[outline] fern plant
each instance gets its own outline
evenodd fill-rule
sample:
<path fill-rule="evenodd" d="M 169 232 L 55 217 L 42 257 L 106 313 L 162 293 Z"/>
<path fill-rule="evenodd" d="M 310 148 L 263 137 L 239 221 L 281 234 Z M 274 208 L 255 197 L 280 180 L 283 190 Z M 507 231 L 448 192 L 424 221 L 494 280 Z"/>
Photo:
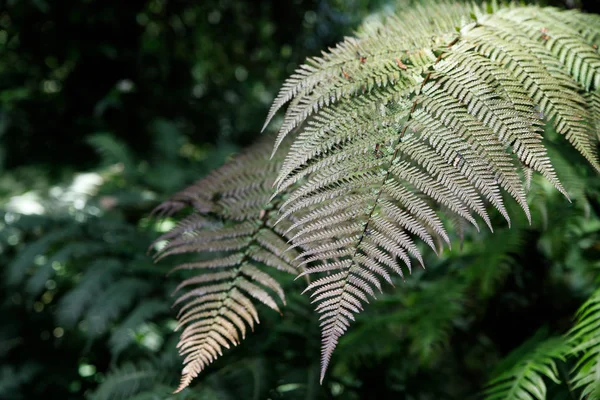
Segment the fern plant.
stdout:
<path fill-rule="evenodd" d="M 337 343 L 361 309 L 383 287 L 382 280 L 394 284 L 394 274 L 404 278 L 415 262 L 423 267 L 423 242 L 437 254 L 452 243 L 448 222 L 453 223 L 459 236 L 468 222 L 478 230 L 481 221 L 493 230 L 489 209 L 496 209 L 510 225 L 509 203 L 514 200 L 531 222 L 527 191 L 535 171 L 569 198 L 553 166 L 544 141 L 544 125 L 549 124 L 599 172 L 597 152 L 600 122 L 600 17 L 580 12 L 493 2 L 478 6 L 434 1 L 427 5 L 368 22 L 352 37 L 303 65 L 285 82 L 268 115 L 266 127 L 284 105 L 289 103 L 271 153 L 269 143 L 259 145 L 161 205 L 158 210 L 169 215 L 191 205 L 194 211 L 158 241 L 168 240 L 158 257 L 182 253 L 203 253 L 201 260 L 176 267 L 204 272 L 183 281 L 179 288 L 195 287 L 178 298 L 180 326 L 184 326 L 179 349 L 186 357 L 180 391 L 227 347 L 240 341 L 258 319 L 252 298 L 278 311 L 275 299 L 284 300 L 283 291 L 262 264 L 308 278 L 307 288 L 320 316 L 322 333 L 321 382 Z"/>

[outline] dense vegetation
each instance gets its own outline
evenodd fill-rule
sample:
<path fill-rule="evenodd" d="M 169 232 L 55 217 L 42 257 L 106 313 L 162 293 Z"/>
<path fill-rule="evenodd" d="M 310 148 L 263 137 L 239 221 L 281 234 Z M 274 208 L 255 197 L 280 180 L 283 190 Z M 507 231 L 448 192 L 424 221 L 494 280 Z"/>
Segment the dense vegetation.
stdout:
<path fill-rule="evenodd" d="M 1 239 L 3 324 L 0 329 L 0 398 L 60 397 L 127 398 L 168 398 L 176 385 L 181 361 L 176 355 L 175 315 L 170 309 L 172 293 L 180 280 L 167 274 L 170 264 L 156 263 L 145 253 L 150 242 L 173 226 L 173 220 L 155 221 L 148 212 L 162 200 L 219 165 L 236 150 L 254 141 L 280 84 L 306 56 L 330 45 L 359 22 L 370 9 L 360 2 L 262 3 L 204 1 L 196 5 L 155 0 L 108 7 L 94 1 L 12 3 L 0 14 L 2 53 L 0 60 L 2 164 L 0 195 L 3 203 Z M 373 301 L 339 343 L 328 379 L 319 387 L 319 327 L 306 296 L 294 295 L 304 283 L 283 280 L 288 300 L 282 316 L 259 308 L 261 323 L 237 351 L 229 352 L 201 375 L 197 384 L 172 398 L 464 398 L 480 391 L 491 378 L 518 370 L 521 361 L 572 328 L 575 312 L 597 287 L 600 246 L 600 186 L 594 172 L 549 129 L 548 153 L 573 203 L 569 203 L 545 181 L 534 179 L 529 197 L 533 221 L 530 226 L 523 214 L 512 213 L 512 228 L 497 223 L 494 234 L 465 232 L 465 243 L 441 254 L 424 254 L 427 271 L 417 270 Z M 548 399 L 579 395 L 573 385 L 549 385 Z M 574 365 L 569 361 L 557 364 L 557 378 L 564 381 Z"/>

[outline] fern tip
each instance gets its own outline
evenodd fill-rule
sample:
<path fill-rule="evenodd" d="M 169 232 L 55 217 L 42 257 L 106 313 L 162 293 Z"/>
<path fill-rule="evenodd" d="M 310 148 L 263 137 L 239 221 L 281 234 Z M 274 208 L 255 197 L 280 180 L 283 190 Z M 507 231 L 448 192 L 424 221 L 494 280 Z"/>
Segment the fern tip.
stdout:
<path fill-rule="evenodd" d="M 321 367 L 319 383 L 321 385 L 323 385 L 323 382 L 325 378 L 327 366 L 327 363 Z"/>
<path fill-rule="evenodd" d="M 274 202 L 273 201 L 279 194 L 279 192 L 275 191 L 275 193 L 273 193 L 269 199 L 268 203 Z M 278 223 L 280 220 L 282 219 L 278 220 Z"/>
<path fill-rule="evenodd" d="M 305 271 L 303 271 L 294 278 L 294 282 L 295 281 L 300 278 L 306 275 L 307 273 L 306 269 Z"/>

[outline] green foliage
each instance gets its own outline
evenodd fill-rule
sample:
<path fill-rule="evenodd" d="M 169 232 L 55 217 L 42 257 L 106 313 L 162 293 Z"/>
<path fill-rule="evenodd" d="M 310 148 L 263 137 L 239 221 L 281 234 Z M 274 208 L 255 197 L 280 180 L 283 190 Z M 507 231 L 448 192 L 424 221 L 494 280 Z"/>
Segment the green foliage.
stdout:
<path fill-rule="evenodd" d="M 101 386 L 90 398 L 91 400 L 131 399 L 133 395 L 155 384 L 158 378 L 158 369 L 150 363 L 141 363 L 140 365 L 126 364 L 118 368 L 114 369 Z"/>
<path fill-rule="evenodd" d="M 160 227 L 140 217 L 162 188 L 178 182 L 175 176 L 166 184 L 154 179 L 155 185 L 145 178 L 142 162 L 136 158 L 127 146 L 109 135 L 93 136 L 92 145 L 102 152 L 105 162 L 98 171 L 76 176 L 71 182 L 35 192 L 27 202 L 23 195 L 14 197 L 2 214 L 3 227 L 1 238 L 2 257 L 7 266 L 3 271 L 3 288 L 10 294 L 2 306 L 4 311 L 16 321 L 17 316 L 26 310 L 32 314 L 20 323 L 8 323 L 0 341 L 14 344 L 3 356 L 11 367 L 3 371 L 11 395 L 6 398 L 20 398 L 19 393 L 39 394 L 43 392 L 69 393 L 81 395 L 105 380 L 107 389 L 99 390 L 99 396 L 120 393 L 127 398 L 145 388 L 154 387 L 155 380 L 150 378 L 136 386 L 134 379 L 115 382 L 115 375 L 102 376 L 102 368 L 107 369 L 122 357 L 134 359 L 122 365 L 143 365 L 146 373 L 162 377 L 163 385 L 174 385 L 174 376 L 149 367 L 142 361 L 156 356 L 157 352 L 174 352 L 174 345 L 165 350 L 173 323 L 169 313 L 169 295 L 177 284 L 164 279 L 165 269 L 156 266 L 145 250 Z M 46 348 L 51 342 L 58 352 L 70 352 L 69 358 L 64 358 L 65 369 L 56 368 L 57 379 L 50 376 L 40 379 L 44 364 L 35 355 L 36 347 Z M 181 169 L 182 159 L 165 150 L 164 155 L 157 153 L 157 160 L 177 165 L 181 180 L 194 173 Z M 30 335 L 28 325 L 37 326 L 35 335 L 24 340 L 20 338 Z M 31 389 L 25 389 L 34 381 L 39 382 Z M 18 374 L 20 379 L 10 379 L 13 374 Z M 17 361 L 9 361 L 18 354 Z M 157 139 L 156 148 L 162 146 Z"/>
<path fill-rule="evenodd" d="M 70 327 L 74 327 L 84 315 L 85 311 L 114 280 L 116 275 L 122 267 L 121 263 L 116 259 L 103 259 L 99 261 L 95 261 L 88 266 L 82 278 L 78 281 L 76 285 L 61 298 L 57 312 L 57 319 L 60 324 Z"/>
<path fill-rule="evenodd" d="M 581 307 L 578 311 L 576 323 L 568 335 L 570 347 L 568 355 L 579 358 L 575 367 L 576 373 L 572 380 L 574 388 L 582 388 L 581 398 L 598 398 L 600 394 L 598 383 L 600 380 L 600 345 L 599 341 L 600 335 L 600 291 L 596 290 L 592 295 Z"/>
<path fill-rule="evenodd" d="M 555 359 L 562 359 L 566 349 L 566 344 L 563 338 L 552 338 L 539 343 L 536 336 L 511 353 L 505 362 L 506 365 L 509 360 L 514 361 L 514 365 L 504 368 L 502 373 L 490 382 L 490 386 L 485 393 L 487 400 L 504 399 L 543 400 L 547 398 L 547 390 L 544 380 L 545 376 L 559 385 L 560 381 Z"/>
<path fill-rule="evenodd" d="M 486 399 L 538 399 L 542 400 L 547 398 L 547 390 L 544 377 L 559 385 L 563 379 L 567 379 L 570 390 L 576 391 L 581 399 L 594 399 L 598 397 L 598 371 L 599 357 L 598 334 L 598 322 L 600 318 L 600 313 L 598 305 L 600 300 L 599 292 L 595 291 L 589 299 L 578 309 L 574 326 L 562 337 L 557 337 L 545 340 L 541 342 L 538 335 L 522 345 L 507 357 L 496 369 L 500 371 L 494 379 L 490 381 L 490 386 L 486 391 Z M 563 377 L 559 377 L 557 363 L 564 365 L 568 360 L 572 366 L 570 377 L 566 372 Z"/>
<path fill-rule="evenodd" d="M 453 329 L 465 312 L 466 292 L 464 284 L 455 279 L 441 279 L 436 281 L 418 281 L 413 285 L 408 285 L 400 292 L 387 294 L 378 299 L 376 309 L 371 311 L 367 317 L 357 319 L 357 328 L 353 330 L 340 342 L 341 352 L 348 355 L 357 363 L 369 362 L 367 358 L 374 357 L 383 358 L 394 353 L 396 340 L 401 340 L 406 343 L 405 351 L 417 361 L 419 365 L 434 366 L 449 344 Z M 387 340 L 375 341 L 371 340 L 374 336 L 385 337 Z M 427 318 L 421 317 L 427 314 Z"/>
<path fill-rule="evenodd" d="M 154 319 L 159 315 L 163 315 L 167 313 L 169 309 L 167 305 L 161 300 L 149 300 L 137 305 L 118 328 L 111 335 L 109 342 L 110 348 L 115 358 L 130 345 L 134 342 L 134 338 L 132 334 L 139 327 L 147 321 Z"/>

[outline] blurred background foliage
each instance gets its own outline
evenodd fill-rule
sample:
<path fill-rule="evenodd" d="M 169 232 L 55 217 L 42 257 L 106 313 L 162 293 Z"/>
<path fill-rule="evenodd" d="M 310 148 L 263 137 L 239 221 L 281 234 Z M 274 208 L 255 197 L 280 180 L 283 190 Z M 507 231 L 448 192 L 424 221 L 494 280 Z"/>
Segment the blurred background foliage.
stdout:
<path fill-rule="evenodd" d="M 555 164 L 573 200 L 571 204 L 542 181 L 535 180 L 530 194 L 535 221 L 530 226 L 520 213 L 509 230 L 498 217 L 495 234 L 465 232 L 464 245 L 426 260 L 427 271 L 419 270 L 370 305 L 338 346 L 329 376 L 323 386 L 318 386 L 319 330 L 307 298 L 288 291 L 288 304 L 282 317 L 266 310 L 254 335 L 203 373 L 193 388 L 171 396 L 179 375 L 174 315 L 170 307 L 176 277 L 166 275 L 170 262 L 155 263 L 146 250 L 156 236 L 173 226 L 173 220 L 156 221 L 149 217 L 150 210 L 165 198 L 223 163 L 229 156 L 257 139 L 269 105 L 284 79 L 306 58 L 346 36 L 371 12 L 409 5 L 412 1 L 314 0 L 255 2 L 240 0 L 137 0 L 114 2 L 94 0 L 1 0 L 0 5 L 0 288 L 0 399 L 58 398 L 63 399 L 348 399 L 371 398 L 424 399 L 472 399 L 501 366 L 519 357 L 520 345 L 567 332 L 575 312 L 597 286 L 600 263 L 600 184 L 597 177 L 574 154 L 553 151 Z M 568 386 L 550 388 L 548 399 L 572 399 Z M 582 6 L 581 2 L 565 1 L 566 6 Z M 593 12 L 594 0 L 582 4 Z"/>

